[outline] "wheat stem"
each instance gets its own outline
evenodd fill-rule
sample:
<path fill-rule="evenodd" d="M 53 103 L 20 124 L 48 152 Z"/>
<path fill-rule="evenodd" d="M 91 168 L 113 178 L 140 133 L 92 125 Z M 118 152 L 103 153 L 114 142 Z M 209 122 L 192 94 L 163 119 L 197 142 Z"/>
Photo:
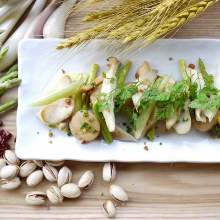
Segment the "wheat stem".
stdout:
<path fill-rule="evenodd" d="M 131 43 L 136 40 L 143 39 L 149 44 L 153 42 L 159 38 L 164 36 L 171 31 L 183 25 L 203 12 L 209 7 L 220 0 L 199 0 L 125 0 L 122 4 L 118 5 L 107 11 L 93 14 L 93 19 L 98 19 L 98 24 L 95 28 L 91 28 L 80 33 L 75 36 L 68 39 L 58 45 L 58 49 L 75 46 L 95 38 L 102 38 L 112 40 L 120 40 L 124 44 Z"/>
<path fill-rule="evenodd" d="M 154 41 L 163 36 L 167 34 L 171 31 L 179 27 L 188 22 L 192 19 L 199 15 L 203 12 L 209 7 L 213 5 L 219 1 L 220 0 L 204 0 L 192 6 L 180 13 L 176 16 L 170 19 L 167 23 L 163 25 L 157 30 L 150 35 L 151 36 L 146 37 L 147 42 L 150 43 L 154 42 Z"/>

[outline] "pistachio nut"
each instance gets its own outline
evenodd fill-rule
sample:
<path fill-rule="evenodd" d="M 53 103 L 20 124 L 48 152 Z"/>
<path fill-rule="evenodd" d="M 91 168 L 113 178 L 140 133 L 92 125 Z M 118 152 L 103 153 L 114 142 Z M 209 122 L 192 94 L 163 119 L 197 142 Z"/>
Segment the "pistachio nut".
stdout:
<path fill-rule="evenodd" d="M 128 201 L 128 196 L 124 189 L 121 186 L 115 185 L 112 184 L 109 189 L 110 194 L 115 200 L 120 202 L 124 202 Z"/>
<path fill-rule="evenodd" d="M 110 162 L 106 163 L 105 163 L 103 167 L 103 180 L 107 182 L 111 182 L 115 180 L 116 176 L 116 168 L 114 163 Z"/>
<path fill-rule="evenodd" d="M 33 160 L 33 161 L 38 167 L 42 168 L 44 164 L 45 163 L 41 160 Z"/>
<path fill-rule="evenodd" d="M 46 201 L 47 198 L 46 193 L 38 191 L 32 191 L 34 192 L 30 192 L 26 195 L 25 200 L 28 205 L 44 205 Z"/>
<path fill-rule="evenodd" d="M 73 183 L 69 183 L 64 185 L 61 187 L 61 193 L 64 197 L 69 198 L 76 198 L 80 196 L 81 195 L 81 191 L 79 187 L 75 184 Z"/>
<path fill-rule="evenodd" d="M 12 150 L 6 150 L 4 154 L 4 158 L 7 164 L 18 165 L 20 164 L 20 161 L 16 155 Z"/>
<path fill-rule="evenodd" d="M 0 171 L 2 167 L 6 166 L 6 162 L 4 158 L 0 158 Z"/>
<path fill-rule="evenodd" d="M 57 181 L 58 187 L 61 187 L 66 184 L 71 182 L 72 178 L 72 171 L 67 167 L 66 166 L 62 167 L 59 171 Z"/>
<path fill-rule="evenodd" d="M 40 170 L 36 170 L 27 177 L 26 182 L 28 186 L 33 187 L 39 184 L 43 179 L 43 172 Z"/>
<path fill-rule="evenodd" d="M 51 161 L 47 161 L 49 160 L 45 161 L 46 164 L 54 167 L 58 167 L 63 165 L 64 163 L 64 161 L 63 160 Z"/>
<path fill-rule="evenodd" d="M 57 169 L 54 167 L 46 164 L 46 165 L 43 166 L 43 173 L 46 179 L 51 182 L 55 182 L 57 181 L 58 173 Z"/>
<path fill-rule="evenodd" d="M 93 171 L 89 170 L 85 172 L 80 178 L 78 184 L 79 188 L 86 189 L 90 187 L 88 186 L 91 186 L 94 180 L 94 175 Z"/>
<path fill-rule="evenodd" d="M 9 190 L 17 189 L 21 184 L 21 181 L 19 177 L 15 177 L 15 178 L 9 180 L 5 179 L 0 180 L 0 184 L 2 189 Z"/>
<path fill-rule="evenodd" d="M 15 165 L 7 165 L 3 167 L 2 168 L 0 171 L 0 177 L 3 179 L 11 179 L 17 176 L 19 172 L 19 167 Z"/>
<path fill-rule="evenodd" d="M 20 166 L 20 170 L 19 175 L 21 177 L 26 177 L 32 173 L 37 167 L 37 166 L 33 161 L 27 160 L 28 161 L 24 161 Z"/>
<path fill-rule="evenodd" d="M 103 209 L 105 214 L 108 218 L 112 218 L 115 217 L 116 213 L 116 208 L 114 204 L 111 200 L 108 200 L 104 202 L 103 205 Z"/>
<path fill-rule="evenodd" d="M 63 202 L 63 197 L 60 190 L 57 186 L 51 186 L 46 192 L 47 196 L 49 200 L 52 204 L 58 204 Z"/>

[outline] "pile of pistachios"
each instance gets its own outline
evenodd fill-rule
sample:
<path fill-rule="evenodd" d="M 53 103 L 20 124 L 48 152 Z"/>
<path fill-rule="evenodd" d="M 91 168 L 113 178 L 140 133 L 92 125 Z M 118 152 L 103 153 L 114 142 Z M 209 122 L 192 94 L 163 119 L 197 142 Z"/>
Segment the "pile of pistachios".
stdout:
<path fill-rule="evenodd" d="M 115 217 L 116 213 L 116 207 L 118 207 L 122 204 L 126 203 L 128 200 L 128 196 L 126 192 L 121 186 L 113 184 L 112 183 L 116 178 L 116 167 L 114 163 L 108 162 L 109 163 L 105 163 L 103 169 L 103 180 L 110 183 L 109 192 L 109 193 L 112 198 L 112 200 L 106 200 L 103 204 L 103 209 L 107 217 L 111 218 Z"/>
<path fill-rule="evenodd" d="M 63 202 L 64 198 L 72 199 L 80 197 L 83 191 L 89 188 L 92 184 L 94 180 L 95 176 L 93 171 L 87 170 L 79 179 L 77 184 L 72 182 L 72 177 L 73 175 L 71 169 L 64 165 L 64 161 L 47 161 L 33 160 L 21 161 L 12 150 L 6 150 L 4 154 L 3 158 L 0 158 L 0 185 L 2 189 L 7 190 L 12 190 L 16 189 L 20 187 L 22 183 L 22 179 L 25 179 L 26 185 L 29 187 L 34 187 L 41 183 L 44 179 L 54 184 L 49 187 L 46 192 L 40 191 L 32 191 L 26 194 L 25 201 L 28 205 L 43 205 L 47 203 L 47 201 L 54 205 L 59 204 Z M 117 185 L 112 184 L 116 177 L 116 169 L 115 164 L 110 162 L 104 164 L 103 171 L 103 180 L 110 184 L 109 193 L 113 200 L 108 200 L 103 203 L 103 209 L 106 216 L 111 218 L 116 216 L 116 207 L 121 206 L 119 205 L 128 201 L 128 196 L 124 189 Z"/>

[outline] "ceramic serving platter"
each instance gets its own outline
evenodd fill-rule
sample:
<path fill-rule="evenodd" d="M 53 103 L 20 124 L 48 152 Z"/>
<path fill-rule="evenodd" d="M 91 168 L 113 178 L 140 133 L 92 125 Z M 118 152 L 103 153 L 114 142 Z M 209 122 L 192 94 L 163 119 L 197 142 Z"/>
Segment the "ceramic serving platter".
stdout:
<path fill-rule="evenodd" d="M 98 63 L 102 70 L 106 70 L 106 58 L 110 56 L 117 56 L 122 62 L 128 59 L 133 60 L 133 66 L 127 80 L 133 80 L 135 71 L 140 64 L 145 60 L 149 61 L 153 68 L 159 70 L 160 74 L 166 74 L 170 75 L 176 79 L 180 79 L 178 68 L 178 59 L 183 58 L 192 63 L 196 63 L 198 58 L 202 58 L 206 63 L 208 71 L 215 76 L 217 85 L 220 85 L 220 40 L 195 39 L 193 40 L 179 40 L 175 39 L 167 40 L 160 40 L 144 49 L 127 50 L 127 52 L 116 52 L 117 43 L 109 48 L 109 43 L 101 40 L 94 41 L 82 47 L 75 49 L 56 50 L 56 46 L 60 40 L 46 40 L 30 39 L 24 41 L 20 44 L 18 53 L 19 59 L 19 76 L 22 80 L 18 95 L 19 100 L 17 118 L 17 135 L 16 152 L 19 157 L 23 159 L 48 159 L 52 160 L 63 159 L 83 161 L 109 161 L 134 162 L 220 162 L 220 140 L 211 139 L 207 134 L 203 134 L 193 131 L 186 135 L 177 135 L 174 133 L 158 136 L 154 142 L 144 139 L 136 143 L 115 141 L 110 145 L 105 144 L 104 142 L 99 140 L 86 144 L 82 144 L 74 138 L 54 129 L 52 139 L 48 135 L 48 128 L 40 122 L 37 116 L 38 109 L 31 106 L 32 102 L 40 98 L 45 88 L 51 81 L 55 77 L 60 73 L 62 69 L 75 73 L 87 73 L 91 64 Z M 145 147 L 145 143 L 148 147 L 148 152 Z"/>

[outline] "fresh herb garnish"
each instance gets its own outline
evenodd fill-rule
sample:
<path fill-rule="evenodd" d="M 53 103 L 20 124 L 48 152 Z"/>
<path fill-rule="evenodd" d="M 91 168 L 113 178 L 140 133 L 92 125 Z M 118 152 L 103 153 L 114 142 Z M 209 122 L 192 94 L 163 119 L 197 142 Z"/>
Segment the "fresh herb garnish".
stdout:
<path fill-rule="evenodd" d="M 98 131 L 92 127 L 89 123 L 85 122 L 81 124 L 83 125 L 80 126 L 80 129 L 84 132 L 96 133 Z"/>
<path fill-rule="evenodd" d="M 114 93 L 115 109 L 116 113 L 117 112 L 122 108 L 122 106 L 126 104 L 128 100 L 130 100 L 135 93 L 137 93 L 138 90 L 137 83 L 132 83 L 134 84 L 130 84 L 119 89 L 116 89 Z"/>

